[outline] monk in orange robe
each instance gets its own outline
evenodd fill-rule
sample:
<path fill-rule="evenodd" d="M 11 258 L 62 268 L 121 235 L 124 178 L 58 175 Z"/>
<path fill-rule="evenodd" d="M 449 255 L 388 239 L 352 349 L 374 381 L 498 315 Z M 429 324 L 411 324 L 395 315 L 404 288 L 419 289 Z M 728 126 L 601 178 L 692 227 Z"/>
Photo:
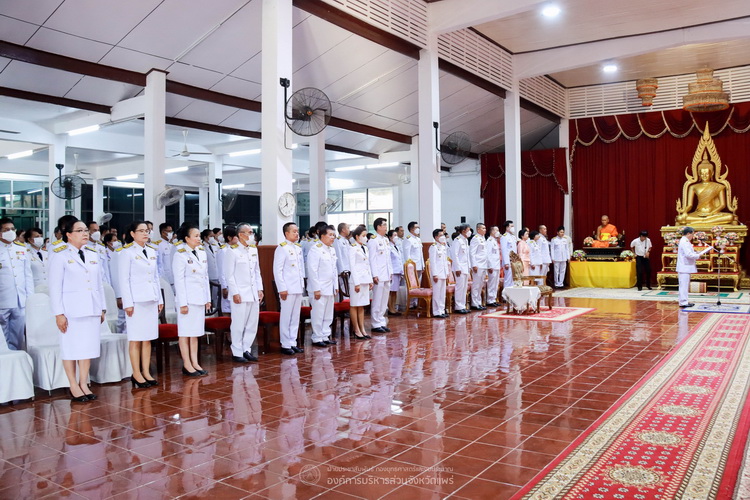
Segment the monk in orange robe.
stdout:
<path fill-rule="evenodd" d="M 603 215 L 601 219 L 601 225 L 597 228 L 596 239 L 592 245 L 593 247 L 600 248 L 604 248 L 609 247 L 609 239 L 618 236 L 618 232 L 616 226 L 610 224 L 608 215 Z"/>

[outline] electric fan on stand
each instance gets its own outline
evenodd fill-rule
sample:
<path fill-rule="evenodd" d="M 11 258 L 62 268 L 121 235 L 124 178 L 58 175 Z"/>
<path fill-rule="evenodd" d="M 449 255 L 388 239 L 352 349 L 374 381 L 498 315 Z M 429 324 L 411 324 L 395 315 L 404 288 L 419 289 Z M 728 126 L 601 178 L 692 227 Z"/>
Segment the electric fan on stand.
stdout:
<path fill-rule="evenodd" d="M 67 200 L 70 200 L 78 198 L 82 195 L 82 186 L 86 184 L 85 179 L 78 175 L 69 175 L 71 174 L 62 175 L 62 171 L 64 168 L 64 164 L 56 164 L 56 168 L 58 169 L 58 177 L 54 179 L 51 185 L 51 191 L 56 197 Z"/>

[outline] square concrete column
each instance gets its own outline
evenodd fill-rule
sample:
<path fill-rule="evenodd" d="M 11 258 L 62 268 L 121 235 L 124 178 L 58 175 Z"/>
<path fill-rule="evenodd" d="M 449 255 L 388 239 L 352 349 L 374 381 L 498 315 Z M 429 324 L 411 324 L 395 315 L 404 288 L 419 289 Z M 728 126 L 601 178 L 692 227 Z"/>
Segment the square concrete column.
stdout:
<path fill-rule="evenodd" d="M 92 192 L 93 204 L 92 209 L 93 219 L 98 221 L 104 214 L 104 192 L 103 179 L 94 179 L 92 183 Z"/>
<path fill-rule="evenodd" d="M 52 192 L 52 184 L 60 173 L 56 167 L 56 164 L 65 164 L 66 154 L 67 138 L 67 134 L 60 134 L 55 136 L 53 144 L 49 144 L 48 163 L 48 170 L 50 190 L 49 191 L 49 216 L 48 235 L 54 241 L 54 229 L 57 225 L 57 221 L 61 216 L 65 215 L 65 200 L 57 197 Z M 69 167 L 62 170 L 62 175 L 71 170 Z"/>
<path fill-rule="evenodd" d="M 144 129 L 144 214 L 145 220 L 151 220 L 156 227 L 165 220 L 165 213 L 164 208 L 158 209 L 156 205 L 156 196 L 165 189 L 165 124 L 166 102 L 166 72 L 160 70 L 152 69 L 147 75 L 147 81 L 144 94 L 145 98 Z"/>
<path fill-rule="evenodd" d="M 566 229 L 566 234 L 572 237 L 573 232 L 572 221 L 572 213 L 573 209 L 572 202 L 572 175 L 570 162 L 569 145 L 569 119 L 562 118 L 558 127 L 558 134 L 559 140 L 558 147 L 566 148 L 565 165 L 568 189 L 568 194 L 564 195 L 564 213 L 563 224 Z"/>
<path fill-rule="evenodd" d="M 309 176 L 310 212 L 310 223 L 311 225 L 319 221 L 328 221 L 327 214 L 321 215 L 321 205 L 324 204 L 327 198 L 325 162 L 325 145 L 324 132 L 310 138 L 309 151 L 309 162 L 310 172 Z"/>
<path fill-rule="evenodd" d="M 208 164 L 208 195 L 207 202 L 209 223 L 208 228 L 223 227 L 223 203 L 219 201 L 219 197 L 222 193 L 219 184 L 217 184 L 216 179 L 223 179 L 223 156 L 217 156 L 215 161 Z"/>
<path fill-rule="evenodd" d="M 507 91 L 504 104 L 505 150 L 505 159 L 506 165 L 505 169 L 506 219 L 514 221 L 516 229 L 522 228 L 522 203 L 521 184 L 522 180 L 521 167 L 521 145 L 520 96 L 517 81 L 513 90 Z"/>
<path fill-rule="evenodd" d="M 420 51 L 420 57 L 418 63 L 418 109 L 419 113 L 418 124 L 419 128 L 418 145 L 419 162 L 418 167 L 418 220 L 426 235 L 439 226 L 441 219 L 441 185 L 440 162 L 435 136 L 433 122 L 440 122 L 440 106 L 437 34 L 429 34 L 427 48 Z"/>
<path fill-rule="evenodd" d="M 198 223 L 201 228 L 203 228 L 209 224 L 210 226 L 208 201 L 209 197 L 209 187 L 205 186 L 201 186 L 199 189 L 199 219 Z"/>

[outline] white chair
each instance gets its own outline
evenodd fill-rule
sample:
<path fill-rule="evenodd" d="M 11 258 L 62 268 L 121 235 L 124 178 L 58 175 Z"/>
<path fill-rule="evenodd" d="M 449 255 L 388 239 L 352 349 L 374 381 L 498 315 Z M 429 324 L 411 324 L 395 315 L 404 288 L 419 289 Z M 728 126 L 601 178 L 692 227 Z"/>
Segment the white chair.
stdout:
<path fill-rule="evenodd" d="M 164 310 L 166 319 L 166 323 L 172 324 L 176 324 L 177 320 L 177 311 L 174 293 L 170 284 L 165 280 L 160 278 L 160 285 L 163 291 L 164 301 Z"/>
<path fill-rule="evenodd" d="M 5 403 L 10 401 L 34 398 L 33 369 L 33 363 L 31 357 L 24 351 L 13 351 L 8 348 L 3 330 L 0 326 L 0 403 Z"/>
<path fill-rule="evenodd" d="M 41 293 L 48 294 L 49 292 L 49 288 L 47 284 L 48 283 L 40 283 L 35 286 L 35 293 Z"/>
<path fill-rule="evenodd" d="M 64 371 L 60 353 L 59 340 L 59 332 L 53 315 L 49 295 L 36 293 L 27 298 L 26 307 L 26 327 L 27 351 L 32 359 L 34 368 L 33 377 L 34 386 L 50 391 L 57 388 L 69 387 L 69 383 Z"/>
<path fill-rule="evenodd" d="M 116 301 L 114 290 L 110 285 L 105 283 L 104 288 L 107 311 L 104 321 L 101 325 L 101 351 L 100 358 L 91 359 L 90 380 L 99 384 L 117 382 L 132 375 L 132 367 L 129 357 L 127 335 L 115 333 L 118 317 Z"/>

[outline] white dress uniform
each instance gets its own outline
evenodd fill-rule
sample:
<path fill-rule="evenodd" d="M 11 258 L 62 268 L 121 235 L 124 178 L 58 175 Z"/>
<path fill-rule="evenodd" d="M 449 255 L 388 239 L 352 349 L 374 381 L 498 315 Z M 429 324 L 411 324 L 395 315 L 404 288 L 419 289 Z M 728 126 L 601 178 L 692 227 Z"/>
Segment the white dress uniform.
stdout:
<path fill-rule="evenodd" d="M 551 248 L 549 240 L 545 236 L 540 234 L 538 242 L 541 248 L 541 253 L 542 263 L 540 275 L 545 276 L 549 273 L 549 267 L 552 261 L 551 256 Z"/>
<path fill-rule="evenodd" d="M 48 261 L 48 257 L 47 252 L 43 249 L 35 249 L 29 244 L 27 244 L 27 254 L 30 260 L 34 289 L 41 285 L 47 285 Z"/>
<path fill-rule="evenodd" d="M 419 283 L 421 287 L 422 276 L 424 268 L 424 258 L 422 240 L 417 236 L 409 232 L 403 240 L 402 249 L 402 255 L 403 263 L 410 259 L 415 262 L 415 266 Z M 418 299 L 414 298 L 411 302 L 410 306 L 416 306 Z"/>
<path fill-rule="evenodd" d="M 391 283 L 391 276 L 394 272 L 390 254 L 390 243 L 386 237 L 376 234 L 367 243 L 372 274 L 373 278 L 378 278 L 378 283 L 374 284 L 371 311 L 371 316 L 372 328 L 379 328 L 386 327 L 387 323 L 385 315 L 388 303 L 388 299 Z"/>
<path fill-rule="evenodd" d="M 198 245 L 193 251 L 188 245 L 183 245 L 174 252 L 172 274 L 174 278 L 175 296 L 176 307 L 178 308 L 177 314 L 178 336 L 183 337 L 199 337 L 205 333 L 205 304 L 210 303 L 210 295 L 207 268 L 207 259 L 204 248 Z M 188 314 L 181 314 L 179 309 L 184 306 L 188 306 Z"/>
<path fill-rule="evenodd" d="M 476 234 L 471 240 L 469 252 L 470 260 L 470 265 L 472 274 L 471 305 L 478 308 L 482 306 L 481 293 L 485 283 L 485 279 L 487 275 L 488 261 L 486 239 L 483 235 Z M 477 267 L 477 271 L 473 272 L 473 267 Z"/>
<path fill-rule="evenodd" d="M 689 304 L 688 296 L 690 279 L 690 273 L 697 273 L 696 261 L 700 256 L 711 250 L 711 246 L 706 248 L 700 252 L 695 252 L 692 242 L 686 236 L 682 236 L 679 243 L 676 270 L 678 274 L 679 296 L 679 305 L 682 306 Z"/>
<path fill-rule="evenodd" d="M 350 305 L 360 307 L 370 305 L 370 290 L 369 285 L 373 283 L 369 257 L 369 253 L 366 246 L 358 243 L 352 243 L 349 254 L 351 275 L 349 279 L 350 297 Z M 358 294 L 355 290 L 355 285 L 360 285 L 360 290 Z"/>
<path fill-rule="evenodd" d="M 13 350 L 22 350 L 24 346 L 25 306 L 27 297 L 34 293 L 34 283 L 30 260 L 26 246 L 19 242 L 15 241 L 9 244 L 0 241 L 0 327 L 3 331 L 9 348 Z"/>
<path fill-rule="evenodd" d="M 103 287 L 102 266 L 99 253 L 85 246 L 80 250 L 71 245 L 64 245 L 56 248 L 56 255 L 50 266 L 49 273 L 49 287 L 52 311 L 54 315 L 64 314 L 68 322 L 67 333 L 59 332 L 61 359 L 66 360 L 77 360 L 98 358 L 100 354 L 101 313 L 107 310 Z M 84 260 L 81 259 L 81 252 L 84 256 Z"/>
<path fill-rule="evenodd" d="M 466 300 L 468 284 L 468 274 L 470 270 L 469 245 L 467 239 L 463 235 L 459 234 L 454 241 L 451 247 L 452 254 L 452 266 L 455 273 L 461 272 L 461 275 L 456 274 L 456 282 L 454 294 L 454 299 L 457 310 L 463 310 L 467 309 L 466 304 Z"/>
<path fill-rule="evenodd" d="M 487 302 L 491 304 L 497 302 L 500 274 L 500 270 L 502 266 L 502 260 L 500 252 L 500 244 L 495 237 L 490 237 L 486 243 L 488 266 L 488 270 L 492 269 L 492 273 L 488 273 L 487 294 Z"/>
<path fill-rule="evenodd" d="M 231 298 L 223 298 L 223 290 L 228 288 L 224 271 L 224 260 L 229 247 L 230 246 L 222 243 L 216 257 L 217 270 L 219 274 L 219 280 L 222 292 L 221 294 L 221 311 L 225 314 L 231 314 Z"/>
<path fill-rule="evenodd" d="M 209 282 L 213 284 L 219 284 L 220 282 L 218 268 L 217 255 L 219 251 L 219 247 L 216 245 L 209 242 L 203 244 L 207 257 Z M 214 286 L 210 286 L 211 296 L 212 307 L 217 307 L 220 294 L 220 290 Z"/>
<path fill-rule="evenodd" d="M 165 279 L 174 289 L 174 279 L 173 270 L 174 250 L 176 245 L 172 244 L 165 240 L 157 240 L 150 243 L 157 247 L 157 257 L 158 269 L 160 277 Z"/>
<path fill-rule="evenodd" d="M 541 245 L 538 240 L 529 240 L 528 244 L 530 252 L 529 259 L 530 257 L 530 263 L 531 275 L 541 275 L 543 262 L 542 251 Z M 539 285 L 543 284 L 543 280 L 539 279 L 535 279 L 536 283 Z"/>
<path fill-rule="evenodd" d="M 343 285 L 343 279 L 340 275 L 345 272 L 351 272 L 350 265 L 350 255 L 351 243 L 348 238 L 345 238 L 339 234 L 337 234 L 335 239 L 333 245 L 337 258 L 337 271 L 339 275 L 339 290 Z"/>
<path fill-rule="evenodd" d="M 285 240 L 275 249 L 274 255 L 273 268 L 274 279 L 279 293 L 284 292 L 288 293 L 286 300 L 280 300 L 280 341 L 283 348 L 290 348 L 297 345 L 299 326 L 301 303 L 304 290 L 305 268 L 301 245 Z"/>
<path fill-rule="evenodd" d="M 158 338 L 158 307 L 163 301 L 159 280 L 157 260 L 157 248 L 147 243 L 144 247 L 132 242 L 117 250 L 117 267 L 119 286 L 123 305 L 123 309 L 133 307 L 134 309 L 132 316 L 126 317 L 128 341 L 149 341 Z"/>
<path fill-rule="evenodd" d="M 224 272 L 228 287 L 229 298 L 231 299 L 231 349 L 234 357 L 243 357 L 244 352 L 250 352 L 257 333 L 259 314 L 259 293 L 263 288 L 257 249 L 255 245 L 246 245 L 240 244 L 231 245 L 224 258 Z M 242 303 L 236 304 L 233 299 L 234 295 L 240 295 Z"/>
<path fill-rule="evenodd" d="M 306 262 L 311 248 L 319 242 L 319 238 L 317 237 L 304 239 L 301 244 L 301 246 L 303 253 L 303 257 Z"/>
<path fill-rule="evenodd" d="M 92 250 L 98 253 L 100 257 L 100 262 L 102 265 L 102 276 L 103 282 L 111 285 L 111 281 L 110 268 L 108 264 L 108 259 L 107 250 L 106 246 L 102 243 L 89 240 L 86 245 L 88 247 Z"/>
<path fill-rule="evenodd" d="M 431 276 L 430 277 L 433 292 L 432 301 L 432 315 L 436 316 L 445 314 L 446 290 L 446 285 L 447 279 L 450 273 L 449 248 L 445 244 L 437 243 L 433 243 L 429 248 L 428 252 Z M 434 281 L 434 277 L 438 278 L 437 282 Z"/>
<path fill-rule="evenodd" d="M 108 263 L 110 270 L 112 285 L 116 298 L 122 298 L 119 281 L 118 253 L 117 250 L 122 248 L 122 246 L 118 246 L 114 251 L 107 249 L 108 255 Z M 122 309 L 118 308 L 118 317 L 116 325 L 116 329 L 117 333 L 126 333 L 127 329 L 126 312 Z"/>
<path fill-rule="evenodd" d="M 319 242 L 310 249 L 307 260 L 307 285 L 308 293 L 311 303 L 312 342 L 321 342 L 327 339 L 331 334 L 331 324 L 333 320 L 333 310 L 338 281 L 335 249 Z M 321 292 L 320 298 L 316 300 L 313 294 L 317 291 Z"/>
<path fill-rule="evenodd" d="M 513 285 L 513 277 L 510 267 L 506 268 L 505 266 L 510 266 L 510 252 L 517 252 L 517 239 L 515 235 L 506 232 L 501 238 L 500 247 L 503 267 L 505 271 L 504 280 L 504 288 L 511 288 Z"/>
<path fill-rule="evenodd" d="M 403 275 L 404 263 L 403 254 L 398 245 L 391 243 L 390 246 L 390 253 L 392 272 L 390 290 L 392 292 L 398 292 L 400 288 Z"/>
<path fill-rule="evenodd" d="M 564 280 L 566 272 L 567 264 L 571 257 L 572 242 L 568 236 L 555 236 L 550 243 L 550 247 L 551 257 L 554 264 L 553 270 L 554 272 L 554 286 L 561 287 L 564 285 Z"/>

